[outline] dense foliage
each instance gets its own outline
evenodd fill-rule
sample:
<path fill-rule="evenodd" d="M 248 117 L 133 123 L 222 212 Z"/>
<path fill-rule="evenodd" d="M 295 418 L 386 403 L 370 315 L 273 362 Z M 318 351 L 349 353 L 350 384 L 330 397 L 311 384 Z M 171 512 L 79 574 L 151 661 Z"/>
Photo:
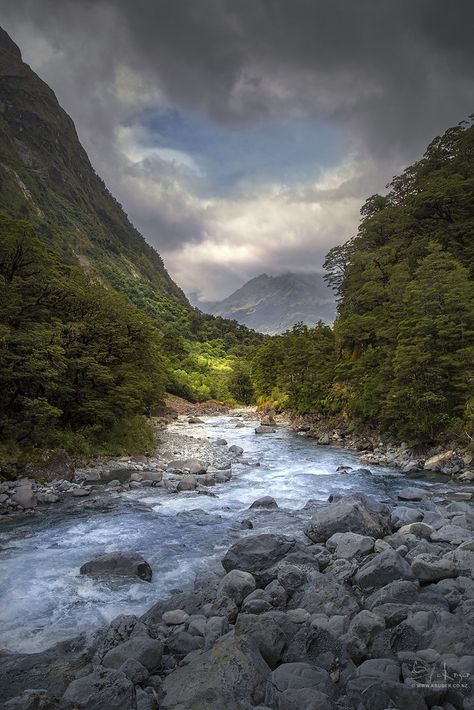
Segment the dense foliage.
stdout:
<path fill-rule="evenodd" d="M 151 431 L 136 417 L 147 412 L 162 399 L 166 374 L 157 333 L 150 320 L 122 297 L 90 280 L 79 268 L 66 264 L 38 239 L 29 223 L 2 217 L 0 221 L 0 437 L 5 447 L 65 445 L 70 449 L 81 451 L 144 448 L 152 444 Z"/>
<path fill-rule="evenodd" d="M 363 206 L 358 234 L 346 244 L 332 248 L 326 259 L 327 280 L 339 296 L 338 316 L 334 329 L 334 351 L 338 361 L 331 360 L 328 350 L 318 340 L 325 331 L 288 334 L 262 346 L 253 361 L 253 379 L 258 396 L 282 401 L 297 410 L 344 415 L 355 424 L 370 426 L 413 443 L 434 441 L 444 434 L 460 434 L 467 443 L 473 437 L 474 401 L 474 127 L 468 122 L 451 129 L 431 143 L 422 159 L 393 180 L 386 195 L 373 195 Z"/>
<path fill-rule="evenodd" d="M 312 328 L 298 324 L 290 331 L 270 339 L 257 349 L 251 364 L 251 379 L 260 405 L 266 403 L 279 407 L 287 407 L 301 413 L 306 413 L 312 410 L 323 412 L 329 411 L 330 405 L 328 398 L 330 394 L 335 371 L 336 359 L 333 330 L 328 326 L 321 323 Z"/>

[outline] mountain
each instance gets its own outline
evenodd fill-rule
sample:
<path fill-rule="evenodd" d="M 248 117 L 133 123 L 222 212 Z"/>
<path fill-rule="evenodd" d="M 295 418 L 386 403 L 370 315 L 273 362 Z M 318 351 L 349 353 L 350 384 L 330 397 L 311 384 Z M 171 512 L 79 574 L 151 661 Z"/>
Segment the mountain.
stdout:
<path fill-rule="evenodd" d="M 35 226 L 37 234 L 66 261 L 78 264 L 95 279 L 125 293 L 137 305 L 145 310 L 159 323 L 176 319 L 191 307 L 182 291 L 170 278 L 159 255 L 132 225 L 121 207 L 95 172 L 79 140 L 72 120 L 60 106 L 53 91 L 22 60 L 20 50 L 4 30 L 0 29 L 0 209 L 10 217 L 25 219 Z"/>
<path fill-rule="evenodd" d="M 267 334 L 281 333 L 291 328 L 297 321 L 312 326 L 320 320 L 327 323 L 331 322 L 335 319 L 336 309 L 333 293 L 327 286 L 321 273 L 300 274 L 296 273 L 288 273 L 277 276 L 270 276 L 264 273 L 252 279 L 222 301 L 214 302 L 198 301 L 199 307 L 206 312 L 226 318 L 231 318 L 248 327 Z"/>

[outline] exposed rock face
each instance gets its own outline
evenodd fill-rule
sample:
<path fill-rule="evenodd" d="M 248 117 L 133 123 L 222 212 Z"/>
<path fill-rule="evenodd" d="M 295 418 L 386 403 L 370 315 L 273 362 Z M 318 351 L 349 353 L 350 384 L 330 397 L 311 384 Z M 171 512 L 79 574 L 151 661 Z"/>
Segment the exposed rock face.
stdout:
<path fill-rule="evenodd" d="M 84 575 L 93 576 L 110 575 L 128 577 L 137 577 L 145 581 L 151 581 L 152 577 L 152 571 L 150 566 L 139 553 L 132 552 L 114 552 L 101 555 L 81 566 L 80 573 Z"/>
<path fill-rule="evenodd" d="M 53 450 L 43 449 L 35 451 L 34 460 L 29 462 L 25 466 L 25 475 L 32 478 L 43 480 L 49 482 L 60 479 L 63 480 L 72 481 L 74 477 L 75 468 L 71 459 L 65 451 L 61 449 Z"/>
<path fill-rule="evenodd" d="M 305 529 L 305 534 L 314 542 L 326 542 L 334 533 L 350 532 L 375 538 L 380 538 L 389 532 L 390 511 L 386 506 L 367 496 L 360 494 L 347 496 L 321 507 L 315 514 Z"/>

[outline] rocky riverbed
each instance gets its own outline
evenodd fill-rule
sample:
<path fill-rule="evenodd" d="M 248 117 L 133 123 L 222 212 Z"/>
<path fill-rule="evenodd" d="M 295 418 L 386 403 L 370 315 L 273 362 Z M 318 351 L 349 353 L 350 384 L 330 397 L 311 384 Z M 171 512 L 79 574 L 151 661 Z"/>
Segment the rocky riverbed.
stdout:
<path fill-rule="evenodd" d="M 135 461 L 132 473 L 128 468 L 120 490 L 108 493 L 122 505 L 145 506 L 144 494 L 160 501 L 157 509 L 170 506 L 176 517 L 201 501 L 206 510 L 192 513 L 200 522 L 220 511 L 219 525 L 205 528 L 203 534 L 220 546 L 207 556 L 193 583 L 162 595 L 142 613 L 121 613 L 109 623 L 38 653 L 3 653 L 0 663 L 2 696 L 5 708 L 95 708 L 190 710 L 323 710 L 331 708 L 366 710 L 445 708 L 473 708 L 474 638 L 474 510 L 470 485 L 447 485 L 435 477 L 409 479 L 390 470 L 361 469 L 357 456 L 308 442 L 285 431 L 254 435 L 255 422 L 225 417 L 191 425 L 183 420 L 165 434 L 154 471 L 163 474 L 161 480 L 142 486 L 150 461 Z M 161 571 L 141 543 L 138 557 L 121 560 L 120 574 L 136 575 L 139 586 L 150 589 Z M 202 486 L 198 476 L 216 476 L 230 468 L 233 478 Z M 178 482 L 191 477 L 195 487 L 178 492 Z M 196 549 L 202 550 L 197 527 L 190 528 Z M 244 451 L 229 452 L 230 434 Z M 150 583 L 143 574 L 142 558 L 154 576 Z M 189 459 L 203 463 L 207 472 L 194 470 Z M 88 548 L 78 557 L 87 564 Z M 272 450 L 279 459 L 269 460 Z"/>

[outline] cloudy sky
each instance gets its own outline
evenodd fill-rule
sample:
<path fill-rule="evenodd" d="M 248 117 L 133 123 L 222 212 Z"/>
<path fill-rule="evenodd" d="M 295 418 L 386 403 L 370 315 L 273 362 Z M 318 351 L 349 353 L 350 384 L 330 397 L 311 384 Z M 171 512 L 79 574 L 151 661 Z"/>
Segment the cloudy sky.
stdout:
<path fill-rule="evenodd" d="M 368 195 L 382 190 L 391 177 L 422 154 L 424 147 L 435 136 L 474 111 L 474 43 L 472 39 L 474 4 L 471 0 L 337 0 L 17 0 L 0 0 L 0 22 L 20 46 L 25 60 L 51 86 L 72 118 L 93 164 L 147 240 L 161 253 L 170 272 L 184 290 L 212 300 L 224 296 L 257 274 L 320 270 L 328 248 L 349 238 L 357 227 L 360 206 Z"/>

